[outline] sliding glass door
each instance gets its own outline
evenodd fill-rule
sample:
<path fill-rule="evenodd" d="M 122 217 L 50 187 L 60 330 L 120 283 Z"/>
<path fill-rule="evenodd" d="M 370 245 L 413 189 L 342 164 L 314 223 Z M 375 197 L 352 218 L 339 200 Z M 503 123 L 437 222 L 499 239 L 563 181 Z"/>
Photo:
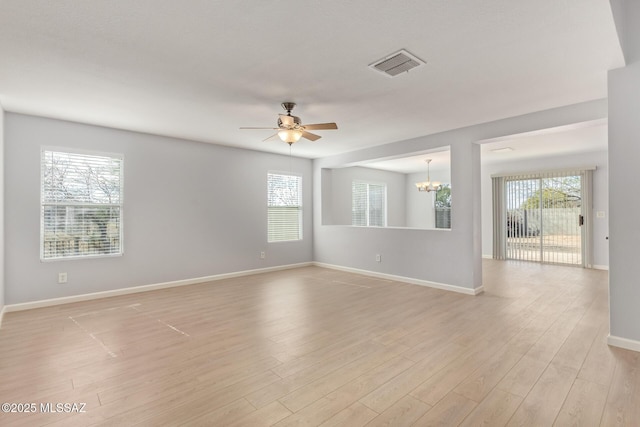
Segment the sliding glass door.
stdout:
<path fill-rule="evenodd" d="M 584 245 L 583 178 L 584 174 L 580 172 L 568 173 L 549 173 L 532 176 L 504 177 L 505 197 L 504 203 L 506 211 L 505 218 L 506 258 L 511 259 L 560 264 L 584 265 L 585 254 Z"/>

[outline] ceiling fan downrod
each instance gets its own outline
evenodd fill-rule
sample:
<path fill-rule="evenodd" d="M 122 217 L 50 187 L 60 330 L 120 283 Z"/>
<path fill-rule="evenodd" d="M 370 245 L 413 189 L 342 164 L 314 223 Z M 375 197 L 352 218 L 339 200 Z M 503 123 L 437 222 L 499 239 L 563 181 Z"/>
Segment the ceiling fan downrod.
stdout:
<path fill-rule="evenodd" d="M 287 115 L 291 116 L 291 112 L 294 108 L 296 105 L 295 103 L 291 102 L 283 102 L 281 105 L 283 108 L 287 113 Z"/>

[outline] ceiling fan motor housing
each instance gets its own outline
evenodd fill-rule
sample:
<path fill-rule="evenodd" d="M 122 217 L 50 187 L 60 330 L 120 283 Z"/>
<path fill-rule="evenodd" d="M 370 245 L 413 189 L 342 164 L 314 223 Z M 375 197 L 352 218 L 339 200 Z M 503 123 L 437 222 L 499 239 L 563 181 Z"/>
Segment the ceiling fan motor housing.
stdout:
<path fill-rule="evenodd" d="M 294 125 L 290 127 L 292 127 L 292 128 L 301 126 L 301 120 L 299 117 L 295 116 L 288 116 L 291 117 L 293 120 Z M 278 127 L 285 128 L 289 127 L 290 126 L 283 125 L 281 118 L 278 118 Z"/>

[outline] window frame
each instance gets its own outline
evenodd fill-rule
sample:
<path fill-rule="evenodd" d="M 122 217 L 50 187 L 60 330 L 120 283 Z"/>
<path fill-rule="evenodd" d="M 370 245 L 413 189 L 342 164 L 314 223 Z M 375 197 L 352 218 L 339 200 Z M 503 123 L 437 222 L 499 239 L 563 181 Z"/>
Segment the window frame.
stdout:
<path fill-rule="evenodd" d="M 124 161 L 124 153 L 118 153 L 88 150 L 67 147 L 53 146 L 41 146 L 39 162 L 40 168 L 40 204 L 39 208 L 40 230 L 39 243 L 40 261 L 45 263 L 52 262 L 119 257 L 124 255 Z M 86 254 L 57 257 L 51 257 L 45 258 L 45 220 L 44 209 L 45 205 L 74 206 L 117 206 L 119 210 L 119 252 L 105 254 L 101 253 L 95 254 Z M 102 157 L 108 157 L 112 159 L 116 159 L 120 161 L 119 180 L 119 203 L 110 204 L 88 203 L 62 203 L 58 204 L 45 202 L 44 192 L 45 166 L 45 152 L 67 153 L 74 155 Z"/>
<path fill-rule="evenodd" d="M 303 240 L 304 235 L 303 228 L 304 219 L 303 218 L 304 207 L 303 196 L 303 175 L 299 173 L 284 171 L 279 171 L 269 170 L 267 173 L 267 189 L 266 193 L 267 199 L 267 244 L 277 243 L 298 242 Z M 296 177 L 298 181 L 298 200 L 299 204 L 297 205 L 298 217 L 298 239 L 293 239 L 271 240 L 270 225 L 269 216 L 270 212 L 270 208 L 283 207 L 286 206 L 270 206 L 269 201 L 270 197 L 269 180 L 270 175 L 286 176 L 291 177 Z"/>

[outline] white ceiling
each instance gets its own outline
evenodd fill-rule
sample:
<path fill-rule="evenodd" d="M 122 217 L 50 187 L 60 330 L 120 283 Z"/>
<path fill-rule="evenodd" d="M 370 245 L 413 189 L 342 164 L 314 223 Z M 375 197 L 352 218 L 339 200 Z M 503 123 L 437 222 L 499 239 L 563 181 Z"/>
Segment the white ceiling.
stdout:
<path fill-rule="evenodd" d="M 73 0 L 1 0 L 0 27 L 0 101 L 6 110 L 279 153 L 288 153 L 288 145 L 277 141 L 263 142 L 270 131 L 239 131 L 240 126 L 274 126 L 282 100 L 299 103 L 294 113 L 306 123 L 337 121 L 338 131 L 317 131 L 323 138 L 316 142 L 301 141 L 293 146 L 293 155 L 314 158 L 410 138 L 520 114 L 606 97 L 606 71 L 624 64 L 608 0 L 487 0 L 472 2 L 463 0 L 339 1 L 286 0 L 229 2 L 206 0 L 121 0 L 99 1 Z M 426 61 L 426 65 L 392 79 L 370 69 L 367 65 L 402 48 Z"/>
<path fill-rule="evenodd" d="M 358 166 L 407 174 L 412 173 L 424 172 L 426 177 L 427 169 L 426 159 L 432 159 L 429 168 L 432 171 L 442 171 L 449 175 L 451 157 L 449 147 L 443 150 L 437 150 L 418 154 L 414 154 L 404 157 L 389 159 L 381 159 L 359 163 Z"/>
<path fill-rule="evenodd" d="M 481 144 L 482 163 L 495 163 L 527 159 L 557 156 L 596 151 L 606 151 L 608 147 L 608 128 L 606 120 L 599 120 L 593 122 L 555 129 L 550 129 L 526 134 L 510 136 Z M 511 151 L 497 152 L 493 151 L 509 147 Z"/>
<path fill-rule="evenodd" d="M 595 121 L 517 135 L 512 135 L 486 141 L 481 141 L 481 158 L 482 164 L 491 164 L 505 162 L 512 162 L 526 159 L 543 158 L 589 152 L 604 151 L 608 150 L 608 128 L 606 119 Z M 449 178 L 451 155 L 447 146 L 442 149 L 436 149 L 420 153 L 413 153 L 404 157 L 381 159 L 355 163 L 348 166 L 359 166 L 407 174 L 411 173 L 426 172 L 427 168 L 425 163 L 425 159 L 431 159 L 430 170 L 438 175 L 439 179 Z M 505 148 L 509 151 L 497 151 Z"/>

